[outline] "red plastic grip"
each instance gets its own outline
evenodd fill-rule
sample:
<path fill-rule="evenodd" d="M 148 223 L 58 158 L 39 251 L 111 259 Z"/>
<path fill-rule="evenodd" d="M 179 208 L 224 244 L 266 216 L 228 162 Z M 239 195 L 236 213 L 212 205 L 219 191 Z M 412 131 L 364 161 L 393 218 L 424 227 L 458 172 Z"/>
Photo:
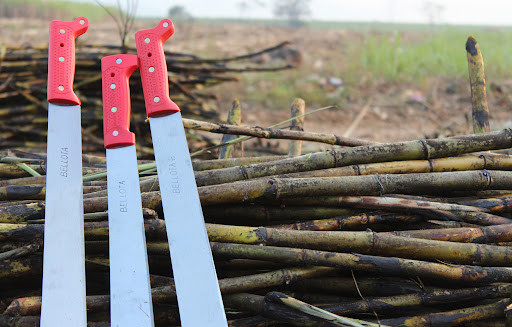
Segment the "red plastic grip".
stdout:
<path fill-rule="evenodd" d="M 49 25 L 48 67 L 47 101 L 53 103 L 62 103 L 76 105 L 82 104 L 73 90 L 73 85 L 75 70 L 75 38 L 83 34 L 87 31 L 89 25 L 88 20 L 84 17 L 79 17 L 70 22 L 62 21 L 52 21 Z"/>
<path fill-rule="evenodd" d="M 135 35 L 137 53 L 139 58 L 141 75 L 147 114 L 150 117 L 174 113 L 180 111 L 179 107 L 170 99 L 166 60 L 163 48 L 163 44 L 174 32 L 174 26 L 171 20 L 165 18 L 155 28 L 151 29 L 138 31 Z"/>
<path fill-rule="evenodd" d="M 103 106 L 104 138 L 104 144 L 105 148 L 133 145 L 135 144 L 135 134 L 129 131 L 131 106 L 130 101 L 129 76 L 138 68 L 138 59 L 136 55 L 113 55 L 101 58 L 102 80 Z"/>

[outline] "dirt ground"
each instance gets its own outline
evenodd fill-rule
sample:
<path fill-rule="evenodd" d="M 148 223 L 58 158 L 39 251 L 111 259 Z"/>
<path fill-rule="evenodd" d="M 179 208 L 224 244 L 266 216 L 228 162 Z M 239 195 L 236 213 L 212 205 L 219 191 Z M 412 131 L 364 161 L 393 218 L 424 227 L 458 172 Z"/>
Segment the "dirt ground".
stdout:
<path fill-rule="evenodd" d="M 350 95 L 325 103 L 338 105 L 338 109 L 331 109 L 306 117 L 305 131 L 343 135 L 362 109 L 367 107 L 366 113 L 350 136 L 381 142 L 392 142 L 426 137 L 431 138 L 471 133 L 471 108 L 469 83 L 467 77 L 454 78 L 438 77 L 427 78 L 421 83 L 394 83 L 379 81 L 372 76 L 362 73 L 358 82 L 351 86 Z M 333 77 L 336 84 L 345 79 L 344 70 L 351 63 L 343 62 L 343 46 L 357 38 L 364 38 L 364 33 L 341 30 L 294 29 L 271 27 L 253 27 L 245 25 L 208 26 L 202 25 L 185 25 L 164 45 L 167 51 L 190 53 L 205 57 L 216 58 L 239 55 L 268 47 L 283 41 L 290 41 L 293 48 L 299 50 L 302 55 L 301 72 L 305 73 L 301 78 L 316 77 L 311 87 L 329 96 L 339 90 L 329 83 Z M 258 75 L 251 77 L 251 86 L 244 77 L 238 82 L 231 82 L 216 86 L 214 90 L 219 96 L 220 117 L 225 118 L 234 98 L 238 98 L 242 104 L 244 125 L 268 126 L 289 118 L 289 108 L 280 104 L 276 106 L 266 99 L 257 100 L 249 96 L 249 92 L 258 92 L 258 87 L 272 87 L 272 79 L 267 76 L 257 83 Z M 7 45 L 44 45 L 47 39 L 47 21 L 12 19 L 1 19 L 0 24 L 0 42 Z M 488 96 L 492 131 L 512 126 L 510 111 L 512 81 L 487 81 L 489 91 Z M 79 42 L 93 44 L 120 44 L 115 25 L 110 20 L 92 24 L 87 33 L 80 38 Z M 137 24 L 134 30 L 153 27 L 157 24 L 157 20 Z M 326 104 L 312 102 L 304 96 L 309 111 Z M 281 101 L 291 104 L 293 97 Z M 133 45 L 133 37 L 128 42 Z M 275 72 L 282 75 L 287 72 Z"/>

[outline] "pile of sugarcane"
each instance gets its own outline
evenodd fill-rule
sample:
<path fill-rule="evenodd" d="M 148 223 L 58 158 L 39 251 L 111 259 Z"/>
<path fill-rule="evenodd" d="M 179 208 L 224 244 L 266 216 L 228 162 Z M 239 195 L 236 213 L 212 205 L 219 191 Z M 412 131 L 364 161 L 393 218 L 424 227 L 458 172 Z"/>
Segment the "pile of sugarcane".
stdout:
<path fill-rule="evenodd" d="M 46 98 L 48 54 L 47 47 L 1 47 L 0 52 L 0 149 L 17 148 L 39 149 L 43 152 L 46 147 L 47 107 Z M 215 101 L 217 96 L 208 90 L 208 87 L 225 82 L 238 80 L 236 74 L 249 71 L 273 71 L 292 68 L 291 64 L 277 65 L 256 65 L 246 60 L 283 47 L 289 42 L 283 42 L 277 45 L 255 52 L 235 57 L 215 59 L 205 59 L 186 53 L 166 52 L 166 58 L 169 75 L 169 81 L 172 99 L 179 105 L 184 115 L 212 119 L 218 118 Z M 89 152 L 103 150 L 101 76 L 100 58 L 108 55 L 120 53 L 120 47 L 99 45 L 79 45 L 76 56 L 76 70 L 74 90 L 82 101 L 83 150 Z M 132 108 L 131 128 L 138 136 L 139 153 L 143 156 L 152 156 L 149 126 L 146 121 L 146 114 L 139 71 L 130 80 Z M 137 49 L 128 48 L 125 52 L 135 54 Z"/>
<path fill-rule="evenodd" d="M 512 148 L 512 129 L 489 132 L 483 75 L 480 51 L 468 41 L 475 134 L 454 137 L 381 144 L 339 136 L 291 130 L 270 129 L 184 120 L 185 127 L 219 133 L 291 140 L 289 155 L 194 161 L 194 170 L 225 307 L 230 326 L 509 326 L 508 313 L 512 288 L 512 157 L 502 150 Z M 42 250 L 44 229 L 45 157 L 41 154 L 11 150 L 3 153 L 0 163 L 0 307 L 0 326 L 38 326 L 41 306 Z M 109 326 L 109 284 L 107 198 L 104 157 L 85 154 L 83 158 L 88 322 L 90 326 Z M 141 161 L 139 168 L 156 326 L 178 326 L 179 316 L 154 161 Z M 300 155 L 300 140 L 314 141 L 335 145 L 331 150 Z M 296 100 L 291 108 L 304 107 L 304 101 Z"/>

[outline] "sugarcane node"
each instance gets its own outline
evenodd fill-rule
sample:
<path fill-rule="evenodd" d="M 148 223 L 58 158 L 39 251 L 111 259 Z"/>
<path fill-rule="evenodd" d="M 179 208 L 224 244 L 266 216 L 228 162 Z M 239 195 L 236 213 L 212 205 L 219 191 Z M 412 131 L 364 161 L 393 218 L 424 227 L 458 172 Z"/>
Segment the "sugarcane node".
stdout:
<path fill-rule="evenodd" d="M 281 304 L 283 303 L 283 299 L 287 299 L 290 297 L 280 292 L 274 291 L 270 292 L 265 295 L 265 301 L 269 301 L 269 302 Z"/>
<path fill-rule="evenodd" d="M 267 228 L 263 227 L 258 227 L 258 228 L 255 233 L 256 233 L 257 238 L 261 240 L 263 243 L 267 243 L 268 241 L 268 235 Z"/>

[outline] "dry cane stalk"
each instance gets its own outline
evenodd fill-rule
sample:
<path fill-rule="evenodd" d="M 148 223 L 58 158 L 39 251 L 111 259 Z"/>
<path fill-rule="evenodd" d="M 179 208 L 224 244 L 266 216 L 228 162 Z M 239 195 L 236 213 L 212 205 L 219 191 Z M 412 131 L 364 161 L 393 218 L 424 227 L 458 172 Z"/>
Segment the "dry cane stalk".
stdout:
<path fill-rule="evenodd" d="M 207 122 L 183 118 L 184 127 L 188 129 L 200 130 L 215 133 L 239 135 L 243 135 L 261 138 L 272 139 L 285 139 L 309 141 L 334 145 L 353 146 L 358 146 L 374 144 L 375 142 L 345 137 L 332 134 L 326 134 L 289 130 L 269 128 L 241 126 Z"/>
<path fill-rule="evenodd" d="M 228 114 L 227 124 L 234 125 L 240 125 L 241 123 L 242 116 L 240 103 L 237 98 L 233 102 L 232 107 Z M 230 144 L 225 146 L 220 149 L 219 159 L 223 159 L 231 157 L 231 155 L 234 145 Z M 222 140 L 221 138 L 221 143 L 225 143 L 239 137 L 235 135 L 223 135 Z"/>
<path fill-rule="evenodd" d="M 214 230 L 208 225 L 210 241 L 252 244 L 260 244 L 320 250 L 328 250 L 334 252 L 349 252 L 385 256 L 397 256 L 403 258 L 410 258 L 434 261 L 438 260 L 461 264 L 468 264 L 486 266 L 507 266 L 512 255 L 512 248 L 481 244 L 460 243 L 396 236 L 372 232 L 351 232 L 345 231 L 325 232 L 287 230 L 261 227 L 255 228 L 234 226 L 216 225 Z"/>
<path fill-rule="evenodd" d="M 307 197 L 313 194 L 317 196 L 338 195 L 371 195 L 394 194 L 431 194 L 448 193 L 460 190 L 512 189 L 512 172 L 494 171 L 471 171 L 419 174 L 374 175 L 315 178 L 278 178 L 262 179 L 200 187 L 198 191 L 203 205 L 223 204 L 232 203 L 276 201 L 282 199 L 300 197 Z"/>
<path fill-rule="evenodd" d="M 255 290 L 262 288 L 289 284 L 305 278 L 310 278 L 316 276 L 322 276 L 337 270 L 336 269 L 327 267 L 291 267 L 293 268 L 283 269 L 277 271 L 234 278 L 225 278 L 219 280 L 219 285 L 221 292 L 225 294 Z M 10 315 L 36 315 L 40 313 L 41 305 L 41 296 L 20 298 L 11 302 L 3 314 Z M 176 303 L 176 293 L 173 282 L 171 285 L 152 288 L 152 298 L 155 304 Z M 108 295 L 101 295 L 99 296 L 87 296 L 87 308 L 88 312 L 103 311 L 108 311 L 110 300 Z"/>
<path fill-rule="evenodd" d="M 471 170 L 512 170 L 512 156 L 504 155 L 488 155 L 483 154 L 479 155 L 467 155 L 463 156 L 424 160 L 418 160 L 396 161 L 379 163 L 361 164 L 342 167 L 279 175 L 276 177 L 285 178 L 325 177 L 366 175 L 377 174 L 398 174 L 439 172 Z"/>
<path fill-rule="evenodd" d="M 294 119 L 291 123 L 290 130 L 299 131 L 303 131 L 303 127 L 305 118 L 304 114 L 305 112 L 305 101 L 297 97 L 293 102 L 291 108 L 291 117 L 293 118 L 299 116 L 299 117 Z M 293 156 L 297 156 L 302 154 L 302 141 L 298 140 L 290 140 L 288 148 L 288 155 Z"/>
<path fill-rule="evenodd" d="M 467 283 L 473 283 L 512 282 L 512 268 L 500 267 L 485 267 L 453 265 L 398 258 L 369 256 L 369 255 L 328 252 L 314 250 L 267 246 L 221 243 L 212 242 L 212 252 L 220 258 L 240 258 L 262 260 L 284 263 L 336 267 L 369 273 L 377 273 L 381 275 L 406 277 L 450 281 L 455 281 Z"/>
<path fill-rule="evenodd" d="M 504 311 L 507 305 L 511 303 L 511 299 L 504 299 L 497 302 L 485 305 L 478 306 L 439 313 L 433 313 L 421 316 L 381 320 L 381 324 L 396 325 L 407 327 L 414 327 L 447 326 L 461 325 L 467 322 L 505 317 Z"/>
<path fill-rule="evenodd" d="M 440 139 L 419 140 L 404 142 L 363 146 L 352 148 L 343 148 L 326 152 L 319 152 L 273 162 L 254 165 L 242 166 L 201 172 L 196 178 L 198 186 L 218 184 L 267 176 L 284 174 L 301 171 L 306 171 L 338 167 L 359 164 L 394 161 L 440 158 L 474 152 L 510 148 L 512 144 L 512 132 L 509 128 L 501 131 Z"/>
<path fill-rule="evenodd" d="M 471 87 L 472 109 L 473 127 L 474 133 L 484 133 L 490 131 L 489 122 L 489 112 L 487 104 L 485 85 L 484 66 L 482 55 L 477 42 L 473 36 L 469 36 L 466 43 L 467 59 L 468 63 L 469 77 Z"/>
<path fill-rule="evenodd" d="M 220 159 L 212 160 L 196 161 L 192 162 L 194 171 L 198 172 L 199 171 L 215 169 L 225 168 L 242 165 L 253 164 L 265 162 L 275 161 L 285 159 L 291 156 L 283 155 L 280 156 L 276 155 L 274 156 L 246 157 L 238 158 Z"/>

